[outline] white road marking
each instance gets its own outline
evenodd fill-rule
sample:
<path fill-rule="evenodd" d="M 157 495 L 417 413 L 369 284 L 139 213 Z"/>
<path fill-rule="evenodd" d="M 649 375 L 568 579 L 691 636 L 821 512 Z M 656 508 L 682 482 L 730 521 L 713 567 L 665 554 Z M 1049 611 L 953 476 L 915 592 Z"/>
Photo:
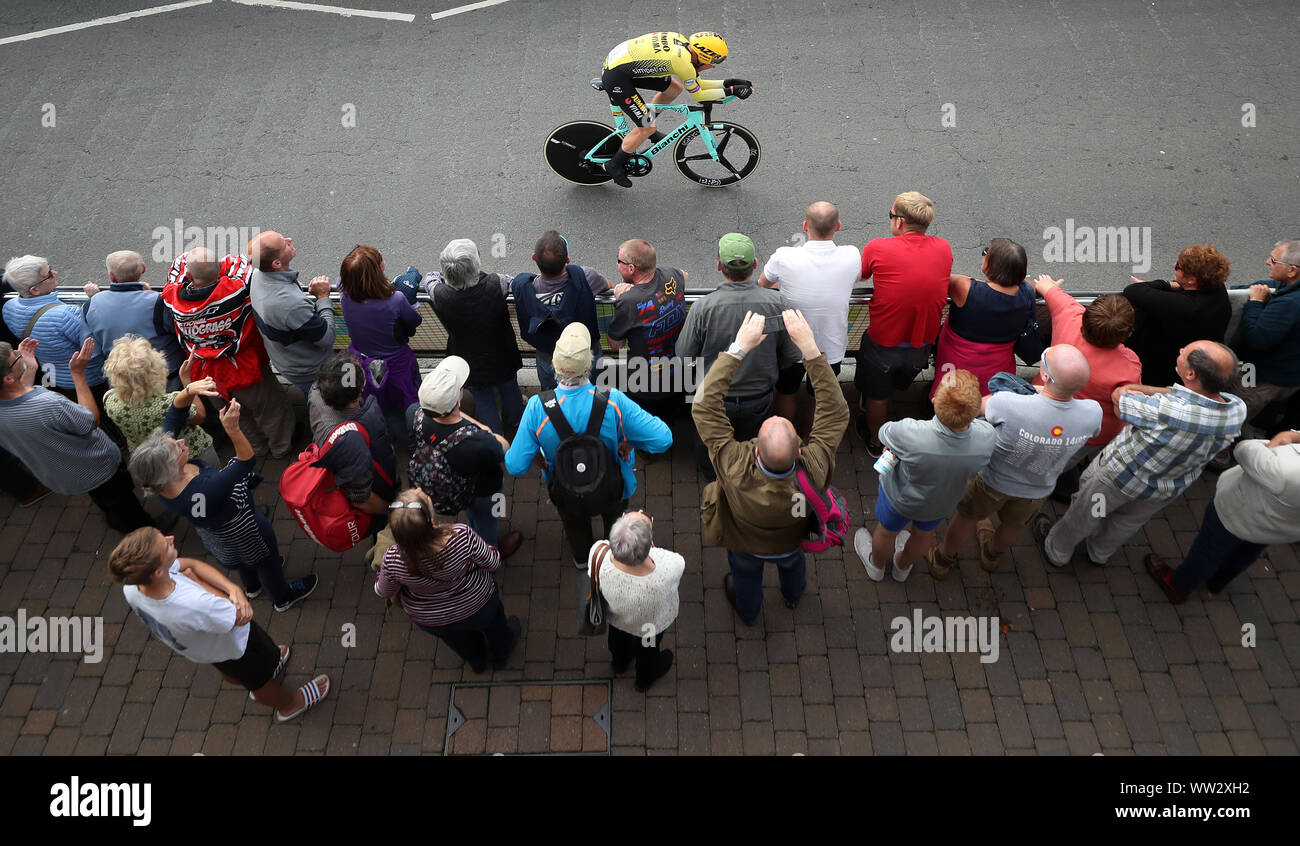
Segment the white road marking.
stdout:
<path fill-rule="evenodd" d="M 454 8 L 441 12 L 431 14 L 432 21 L 460 14 L 465 12 L 497 5 L 511 0 L 482 0 L 482 2 L 476 2 Z"/>
<path fill-rule="evenodd" d="M 4 38 L 0 38 L 0 46 L 94 27 L 126 21 L 131 19 L 159 14 L 199 5 L 211 4 L 212 0 L 186 0 L 184 1 L 96 19 L 80 23 L 66 25 Z"/>
<path fill-rule="evenodd" d="M 415 14 L 388 12 L 350 8 L 286 0 L 231 0 L 236 3 L 253 6 L 262 6 L 298 10 L 317 11 L 337 14 L 347 17 L 364 17 L 407 22 L 412 22 L 415 18 Z"/>

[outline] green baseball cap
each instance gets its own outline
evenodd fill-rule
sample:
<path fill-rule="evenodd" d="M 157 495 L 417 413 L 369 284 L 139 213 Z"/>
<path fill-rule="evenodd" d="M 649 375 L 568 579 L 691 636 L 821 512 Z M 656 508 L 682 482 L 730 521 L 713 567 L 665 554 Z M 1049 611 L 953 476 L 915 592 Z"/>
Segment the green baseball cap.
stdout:
<path fill-rule="evenodd" d="M 754 244 L 750 238 L 742 234 L 733 232 L 725 235 L 719 240 L 719 259 L 725 266 L 736 269 L 743 269 L 753 266 L 755 258 L 755 251 Z"/>

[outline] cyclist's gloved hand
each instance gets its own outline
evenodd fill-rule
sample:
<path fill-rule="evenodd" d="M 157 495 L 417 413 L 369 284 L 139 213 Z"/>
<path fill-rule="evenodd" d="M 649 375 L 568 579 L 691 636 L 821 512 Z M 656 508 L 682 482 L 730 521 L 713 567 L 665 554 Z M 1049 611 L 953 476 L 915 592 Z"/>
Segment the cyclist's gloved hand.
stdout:
<path fill-rule="evenodd" d="M 752 86 L 744 85 L 738 85 L 724 88 L 724 93 L 730 96 L 735 96 L 743 100 L 748 98 L 753 92 Z"/>
<path fill-rule="evenodd" d="M 724 87 L 744 86 L 752 88 L 753 84 L 751 81 L 738 78 L 728 78 L 724 80 Z"/>

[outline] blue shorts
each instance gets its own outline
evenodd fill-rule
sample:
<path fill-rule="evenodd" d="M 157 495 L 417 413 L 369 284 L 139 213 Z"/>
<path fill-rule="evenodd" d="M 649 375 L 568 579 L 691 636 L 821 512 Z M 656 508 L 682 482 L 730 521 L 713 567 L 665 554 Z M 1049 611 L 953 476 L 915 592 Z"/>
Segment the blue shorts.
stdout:
<path fill-rule="evenodd" d="M 917 531 L 932 531 L 942 522 L 942 518 L 928 521 L 916 521 L 895 511 L 887 499 L 882 486 L 879 486 L 875 509 L 875 515 L 880 523 L 888 532 L 900 532 L 911 523 Z"/>

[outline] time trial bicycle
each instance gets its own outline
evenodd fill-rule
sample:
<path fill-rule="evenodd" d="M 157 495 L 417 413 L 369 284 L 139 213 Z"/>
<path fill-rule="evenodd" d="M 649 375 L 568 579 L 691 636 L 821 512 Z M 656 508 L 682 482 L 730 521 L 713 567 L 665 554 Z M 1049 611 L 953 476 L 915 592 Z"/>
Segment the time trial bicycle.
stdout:
<path fill-rule="evenodd" d="M 683 176 L 705 187 L 726 187 L 744 180 L 758 165 L 761 154 L 759 142 L 752 132 L 735 123 L 712 120 L 712 107 L 736 99 L 729 96 L 719 100 L 696 104 L 647 104 L 647 108 L 662 112 L 677 112 L 685 115 L 685 121 L 662 139 L 643 151 L 632 154 L 626 164 L 627 177 L 642 177 L 651 173 L 653 158 L 675 144 L 674 162 Z M 612 128 L 604 123 L 582 120 L 563 124 L 550 133 L 544 145 L 544 155 L 549 166 L 564 179 L 583 185 L 600 185 L 612 179 L 603 167 L 612 157 L 631 128 L 622 110 L 611 105 L 616 126 Z M 591 85 L 597 90 L 603 90 L 599 79 L 593 79 Z"/>

